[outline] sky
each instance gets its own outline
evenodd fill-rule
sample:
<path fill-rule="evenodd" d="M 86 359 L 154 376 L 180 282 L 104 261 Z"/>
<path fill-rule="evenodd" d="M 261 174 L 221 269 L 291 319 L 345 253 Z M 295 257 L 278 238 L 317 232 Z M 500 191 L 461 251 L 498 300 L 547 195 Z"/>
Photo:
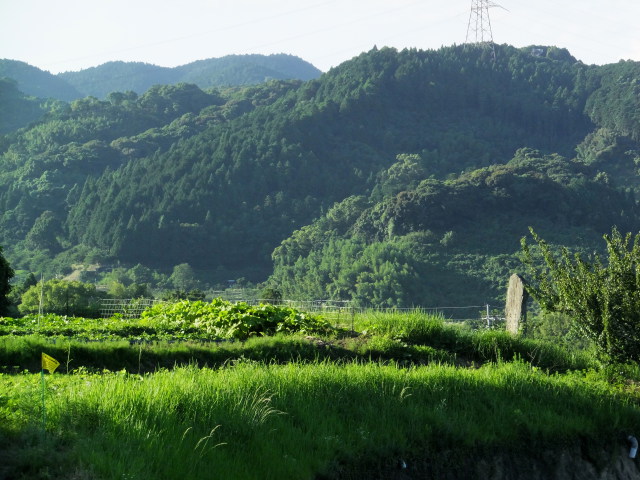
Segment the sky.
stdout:
<path fill-rule="evenodd" d="M 123 0 L 0 0 L 0 58 L 19 60 L 53 73 L 79 70 L 116 60 L 145 62 L 161 66 L 172 67 L 203 59 L 220 57 L 231 54 L 265 54 L 284 53 L 298 56 L 324 71 L 374 47 L 416 48 L 425 50 L 466 43 L 472 0 Z M 489 12 L 494 43 L 523 47 L 536 44 L 567 48 L 573 56 L 587 64 L 606 64 L 628 59 L 640 61 L 640 0 L 494 0 Z"/>

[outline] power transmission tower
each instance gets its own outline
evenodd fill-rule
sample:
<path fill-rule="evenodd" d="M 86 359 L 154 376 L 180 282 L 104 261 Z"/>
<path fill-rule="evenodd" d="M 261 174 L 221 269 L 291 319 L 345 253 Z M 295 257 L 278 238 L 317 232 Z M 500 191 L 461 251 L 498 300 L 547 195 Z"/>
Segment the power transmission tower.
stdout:
<path fill-rule="evenodd" d="M 488 0 L 472 0 L 471 5 L 471 10 L 469 19 L 466 39 L 464 44 L 471 44 L 487 46 L 491 49 L 495 60 L 495 51 L 490 18 L 489 13 L 489 8 L 496 7 L 504 8 Z"/>

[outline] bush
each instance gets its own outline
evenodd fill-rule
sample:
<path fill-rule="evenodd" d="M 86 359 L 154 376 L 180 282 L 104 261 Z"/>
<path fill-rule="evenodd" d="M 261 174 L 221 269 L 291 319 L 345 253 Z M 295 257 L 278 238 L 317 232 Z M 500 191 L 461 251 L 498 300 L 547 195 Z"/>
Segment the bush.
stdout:
<path fill-rule="evenodd" d="M 96 316 L 99 312 L 98 294 L 95 285 L 76 281 L 67 281 L 59 279 L 54 279 L 39 283 L 28 288 L 21 297 L 21 302 L 19 309 L 22 314 L 38 313 L 41 307 L 43 312 L 65 315 Z"/>
<path fill-rule="evenodd" d="M 531 230 L 532 235 L 538 246 L 543 262 L 538 262 L 523 237 L 522 246 L 525 263 L 532 275 L 533 281 L 526 289 L 539 303 L 545 312 L 556 312 L 568 314 L 572 317 L 576 329 L 583 335 L 593 341 L 604 359 L 617 362 L 640 361 L 640 234 L 636 235 L 631 246 L 631 233 L 622 236 L 614 227 L 610 236 L 605 234 L 608 256 L 606 265 L 598 255 L 591 264 L 576 254 L 572 258 L 567 248 L 561 250 L 560 258 L 556 258 L 548 244 Z"/>

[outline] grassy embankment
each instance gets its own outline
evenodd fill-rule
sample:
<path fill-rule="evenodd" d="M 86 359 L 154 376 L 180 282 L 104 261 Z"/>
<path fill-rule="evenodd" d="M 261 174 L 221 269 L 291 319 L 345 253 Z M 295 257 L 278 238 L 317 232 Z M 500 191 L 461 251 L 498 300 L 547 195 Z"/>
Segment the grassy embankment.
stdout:
<path fill-rule="evenodd" d="M 334 478 L 354 465 L 431 456 L 436 464 L 439 453 L 448 452 L 447 461 L 455 463 L 456 457 L 500 448 L 513 452 L 563 446 L 577 442 L 592 446 L 618 439 L 622 433 L 640 431 L 639 396 L 630 383 L 616 378 L 585 355 L 566 353 L 547 343 L 515 339 L 498 332 L 472 332 L 446 325 L 439 319 L 418 313 L 399 315 L 373 315 L 359 319 L 355 330 L 369 334 L 356 337 L 327 334 L 310 340 L 300 335 L 281 335 L 274 338 L 256 338 L 241 342 L 202 345 L 190 340 L 131 345 L 127 340 L 84 343 L 68 338 L 53 342 L 37 336 L 1 336 L 0 353 L 3 365 L 10 367 L 20 351 L 29 352 L 19 362 L 38 362 L 41 347 L 62 362 L 59 372 L 47 376 L 47 433 L 42 435 L 40 374 L 29 373 L 2 374 L 0 385 L 2 473 L 10 478 L 190 479 L 293 479 Z M 108 372 L 101 372 L 109 355 L 119 359 Z M 143 360 L 156 352 L 156 365 Z M 171 361 L 192 365 L 165 367 Z M 198 359 L 198 351 L 212 356 Z"/>

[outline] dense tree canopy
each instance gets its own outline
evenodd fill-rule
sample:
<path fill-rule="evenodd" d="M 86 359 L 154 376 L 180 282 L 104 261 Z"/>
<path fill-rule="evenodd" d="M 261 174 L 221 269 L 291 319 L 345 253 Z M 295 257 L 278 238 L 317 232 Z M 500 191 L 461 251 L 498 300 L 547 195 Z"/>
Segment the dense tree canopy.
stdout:
<path fill-rule="evenodd" d="M 65 315 L 90 316 L 98 312 L 99 300 L 95 285 L 76 281 L 68 281 L 60 279 L 52 279 L 32 286 L 23 293 L 20 306 L 20 313 L 38 313 L 41 307 L 43 312 Z"/>
<path fill-rule="evenodd" d="M 38 120 L 45 114 L 47 107 L 44 101 L 31 97 L 29 97 L 20 92 L 16 81 L 10 78 L 3 78 L 0 72 L 0 105 L 2 105 L 2 114 L 0 117 L 0 135 L 16 130 L 21 127 L 30 123 Z"/>
<path fill-rule="evenodd" d="M 272 81 L 248 87 L 204 90 L 192 84 L 158 85 L 141 94 L 127 91 L 48 105 L 42 120 L 0 138 L 0 242 L 8 246 L 14 264 L 31 271 L 65 272 L 73 262 L 118 263 L 162 271 L 166 285 L 176 266 L 190 265 L 194 278 L 213 284 L 240 277 L 262 282 L 273 273 L 270 282 L 286 296 L 352 298 L 364 304 L 407 305 L 460 300 L 460 289 L 483 299 L 499 299 L 502 279 L 514 263 L 518 240 L 530 224 L 558 243 L 570 238 L 581 248 L 593 248 L 594 240 L 615 223 L 629 232 L 639 229 L 635 193 L 638 188 L 640 119 L 633 108 L 639 64 L 628 62 L 601 67 L 583 65 L 562 49 L 547 48 L 543 56 L 532 56 L 530 50 L 499 45 L 495 63 L 482 48 L 449 47 L 434 51 L 373 49 L 311 81 Z"/>
<path fill-rule="evenodd" d="M 7 314 L 7 309 L 10 303 L 9 298 L 9 294 L 11 290 L 11 286 L 10 281 L 14 274 L 12 269 L 7 261 L 4 257 L 2 247 L 0 247 L 0 316 Z"/>
<path fill-rule="evenodd" d="M 613 188 L 598 175 L 579 165 L 556 155 L 545 156 L 535 150 L 521 149 L 509 163 L 470 171 L 453 180 L 424 179 L 414 188 L 380 197 L 383 190 L 374 190 L 369 200 L 363 197 L 351 197 L 336 205 L 314 223 L 295 232 L 273 252 L 274 272 L 271 281 L 282 289 L 284 296 L 353 299 L 366 303 L 375 299 L 385 305 L 431 305 L 435 302 L 483 302 L 498 303 L 504 292 L 504 282 L 518 265 L 515 253 L 519 241 L 530 223 L 550 235 L 553 240 L 583 248 L 594 243 L 612 224 L 631 229 L 640 227 L 640 209 L 633 198 Z M 386 171 L 393 171 L 406 164 L 407 156 L 399 156 L 399 160 Z M 371 283 L 389 288 L 382 299 Z"/>

